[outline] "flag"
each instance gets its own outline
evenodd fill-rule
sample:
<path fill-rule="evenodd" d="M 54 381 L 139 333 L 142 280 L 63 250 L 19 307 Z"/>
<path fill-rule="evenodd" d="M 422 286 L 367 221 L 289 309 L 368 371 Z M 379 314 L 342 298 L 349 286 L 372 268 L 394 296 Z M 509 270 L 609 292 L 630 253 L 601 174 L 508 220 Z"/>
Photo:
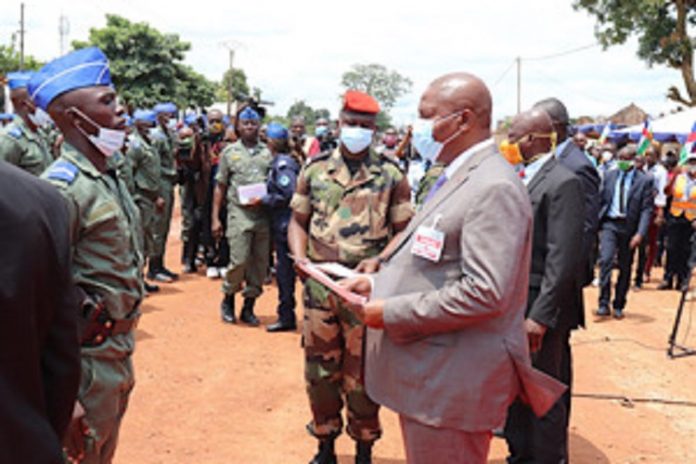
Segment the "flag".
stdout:
<path fill-rule="evenodd" d="M 601 145 L 605 143 L 609 136 L 612 129 L 612 125 L 611 123 L 607 123 L 604 127 L 602 131 L 598 140 L 598 144 Z"/>
<path fill-rule="evenodd" d="M 652 127 L 650 121 L 646 118 L 642 132 L 641 137 L 638 145 L 637 152 L 637 156 L 643 156 L 645 152 L 653 141 L 653 136 Z"/>
<path fill-rule="evenodd" d="M 695 122 L 686 140 L 686 141 L 681 150 L 679 160 L 679 165 L 683 165 L 687 163 L 686 162 L 688 155 L 692 153 L 696 147 L 696 122 Z"/>

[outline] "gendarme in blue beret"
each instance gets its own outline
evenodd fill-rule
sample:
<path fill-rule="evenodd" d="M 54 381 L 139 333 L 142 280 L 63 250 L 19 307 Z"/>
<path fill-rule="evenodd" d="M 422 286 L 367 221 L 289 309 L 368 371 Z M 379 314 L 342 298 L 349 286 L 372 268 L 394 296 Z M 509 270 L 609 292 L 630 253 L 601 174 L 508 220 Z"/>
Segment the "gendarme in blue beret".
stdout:
<path fill-rule="evenodd" d="M 52 101 L 64 93 L 81 88 L 100 86 L 112 86 L 108 60 L 102 51 L 96 47 L 90 47 L 71 52 L 48 63 L 29 80 L 28 90 L 31 97 L 38 106 L 46 110 Z"/>
<path fill-rule="evenodd" d="M 10 72 L 6 74 L 9 89 L 12 90 L 23 88 L 27 88 L 30 78 L 36 73 L 28 71 L 17 71 L 13 72 Z"/>
<path fill-rule="evenodd" d="M 281 124 L 277 122 L 272 122 L 268 124 L 266 132 L 267 137 L 273 139 L 288 139 L 288 132 L 286 128 Z"/>
<path fill-rule="evenodd" d="M 154 106 L 153 111 L 158 115 L 162 113 L 175 113 L 177 112 L 177 108 L 175 104 L 170 102 L 165 102 L 167 103 L 158 103 L 158 104 Z"/>
<path fill-rule="evenodd" d="M 151 110 L 141 109 L 137 109 L 133 114 L 134 121 L 139 121 L 151 123 L 156 123 L 156 116 L 155 112 Z"/>
<path fill-rule="evenodd" d="M 260 120 L 260 116 L 259 115 L 254 109 L 249 106 L 247 106 L 243 111 L 239 113 L 238 119 L 241 120 Z"/>

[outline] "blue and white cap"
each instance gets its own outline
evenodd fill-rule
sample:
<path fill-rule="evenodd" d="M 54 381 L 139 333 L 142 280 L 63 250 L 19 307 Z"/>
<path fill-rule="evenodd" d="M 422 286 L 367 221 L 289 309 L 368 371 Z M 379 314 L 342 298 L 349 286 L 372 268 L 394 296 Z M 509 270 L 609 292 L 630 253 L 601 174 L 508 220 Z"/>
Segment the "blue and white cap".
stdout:
<path fill-rule="evenodd" d="M 48 63 L 32 76 L 28 84 L 28 90 L 31 97 L 38 106 L 45 111 L 54 99 L 67 92 L 82 88 L 98 86 L 113 86 L 111 79 L 108 59 L 98 47 L 90 47 L 71 52 Z"/>
<path fill-rule="evenodd" d="M 239 114 L 238 116 L 238 120 L 260 120 L 260 115 L 250 106 L 248 106 L 242 110 Z"/>
<path fill-rule="evenodd" d="M 133 120 L 136 122 L 140 121 L 141 122 L 156 123 L 156 115 L 154 111 L 145 109 L 136 109 L 133 115 Z"/>
<path fill-rule="evenodd" d="M 153 111 L 158 115 L 162 113 L 175 113 L 177 112 L 177 108 L 175 104 L 170 102 L 165 102 L 167 103 L 159 103 L 154 106 Z"/>
<path fill-rule="evenodd" d="M 16 71 L 7 73 L 6 77 L 8 82 L 8 86 L 10 90 L 13 90 L 23 88 L 27 88 L 29 81 L 36 72 L 26 71 Z"/>

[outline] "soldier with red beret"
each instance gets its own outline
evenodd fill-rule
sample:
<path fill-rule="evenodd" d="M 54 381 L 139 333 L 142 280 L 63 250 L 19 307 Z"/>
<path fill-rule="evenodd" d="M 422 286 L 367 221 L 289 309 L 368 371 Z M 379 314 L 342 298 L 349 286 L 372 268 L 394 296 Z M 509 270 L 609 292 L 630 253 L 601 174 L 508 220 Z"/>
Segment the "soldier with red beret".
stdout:
<path fill-rule="evenodd" d="M 291 203 L 293 213 L 288 232 L 290 249 L 297 259 L 315 262 L 336 262 L 360 272 L 372 272 L 379 267 L 380 255 L 391 238 L 405 228 L 413 214 L 409 184 L 396 163 L 371 149 L 380 107 L 376 100 L 365 93 L 353 90 L 346 92 L 340 118 L 340 145 L 335 150 L 314 157 L 299 175 L 296 192 Z M 342 412 L 344 400 L 347 404 L 347 433 L 357 442 L 355 463 L 371 463 L 372 444 L 381 436 L 377 405 L 366 394 L 363 382 L 362 367 L 364 326 L 342 301 L 316 280 L 309 278 L 305 280 L 304 301 L 305 312 L 303 329 L 305 358 L 305 379 L 313 417 L 307 427 L 309 433 L 319 440 L 319 450 L 310 464 L 336 464 L 334 441 L 343 429 Z"/>

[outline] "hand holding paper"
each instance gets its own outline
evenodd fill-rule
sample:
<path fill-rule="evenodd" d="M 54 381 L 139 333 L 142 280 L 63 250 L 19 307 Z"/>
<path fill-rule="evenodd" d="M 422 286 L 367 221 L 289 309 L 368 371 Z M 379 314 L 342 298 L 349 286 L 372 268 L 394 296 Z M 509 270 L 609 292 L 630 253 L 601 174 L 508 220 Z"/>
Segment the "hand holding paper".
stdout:
<path fill-rule="evenodd" d="M 254 203 L 253 201 L 264 197 L 267 193 L 267 187 L 265 183 L 256 183 L 237 187 L 239 188 L 237 189 L 239 201 L 242 205 L 250 205 Z"/>

